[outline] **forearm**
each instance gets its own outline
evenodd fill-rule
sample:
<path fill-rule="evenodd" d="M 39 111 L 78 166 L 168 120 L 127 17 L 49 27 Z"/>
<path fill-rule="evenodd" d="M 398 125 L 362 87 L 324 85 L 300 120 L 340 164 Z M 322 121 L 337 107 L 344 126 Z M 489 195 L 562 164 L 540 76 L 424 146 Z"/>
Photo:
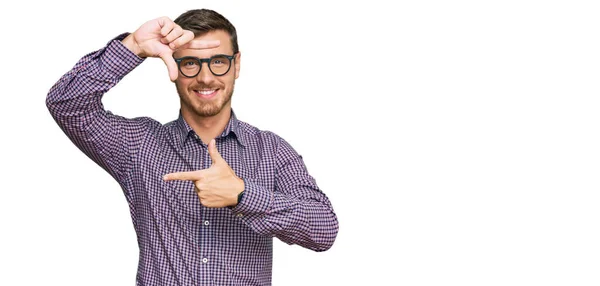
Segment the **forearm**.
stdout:
<path fill-rule="evenodd" d="M 115 85 L 128 73 L 143 61 L 121 44 L 118 40 L 125 35 L 121 35 L 116 41 L 111 41 L 108 46 L 98 51 L 89 54 L 85 56 L 51 88 L 45 101 L 50 112 L 60 125 L 63 121 L 75 117 L 84 117 L 90 113 L 102 111 L 101 99 L 102 95 Z"/>
<path fill-rule="evenodd" d="M 133 69 L 143 61 L 125 48 L 117 38 L 105 48 L 89 54 L 84 57 L 51 88 L 46 100 L 47 106 L 52 116 L 60 127 L 73 143 L 89 157 L 118 179 L 122 177 L 129 161 L 129 155 L 137 144 L 132 136 L 144 131 L 143 122 L 139 121 L 135 122 L 112 114 L 104 109 L 101 100 L 103 95 Z"/>
<path fill-rule="evenodd" d="M 294 196 L 281 192 L 272 192 L 262 186 L 246 180 L 243 200 L 234 209 L 234 213 L 256 232 L 262 235 L 274 236 L 289 244 L 296 244 L 317 251 L 325 251 L 333 245 L 338 231 L 338 221 L 329 201 L 320 190 L 300 190 L 300 193 L 311 194 L 307 197 Z"/>

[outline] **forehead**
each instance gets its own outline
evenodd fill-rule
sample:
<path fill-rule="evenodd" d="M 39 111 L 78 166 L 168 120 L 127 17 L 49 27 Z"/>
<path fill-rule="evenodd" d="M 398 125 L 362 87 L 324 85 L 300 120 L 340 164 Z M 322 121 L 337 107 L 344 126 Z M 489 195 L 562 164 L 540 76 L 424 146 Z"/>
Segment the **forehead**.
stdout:
<path fill-rule="evenodd" d="M 193 56 L 201 58 L 207 58 L 213 55 L 220 54 L 233 55 L 233 50 L 229 34 L 222 30 L 217 30 L 215 31 L 211 31 L 205 34 L 198 36 L 194 38 L 195 41 L 202 40 L 219 40 L 221 45 L 215 48 L 207 49 L 183 49 L 175 51 L 174 56 L 177 57 L 189 56 Z"/>

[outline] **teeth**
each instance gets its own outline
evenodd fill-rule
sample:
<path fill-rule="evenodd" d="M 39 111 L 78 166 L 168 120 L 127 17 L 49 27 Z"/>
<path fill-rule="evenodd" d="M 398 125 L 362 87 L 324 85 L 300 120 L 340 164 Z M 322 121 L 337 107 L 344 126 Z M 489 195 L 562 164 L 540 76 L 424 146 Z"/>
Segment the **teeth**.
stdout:
<path fill-rule="evenodd" d="M 214 88 L 213 90 L 199 90 L 198 92 L 201 94 L 205 95 L 212 94 L 214 92 L 215 92 Z"/>

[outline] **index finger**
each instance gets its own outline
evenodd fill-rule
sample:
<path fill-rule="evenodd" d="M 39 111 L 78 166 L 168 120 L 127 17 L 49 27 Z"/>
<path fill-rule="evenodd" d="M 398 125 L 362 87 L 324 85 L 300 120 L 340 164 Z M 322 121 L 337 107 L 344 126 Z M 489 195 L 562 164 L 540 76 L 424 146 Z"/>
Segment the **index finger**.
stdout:
<path fill-rule="evenodd" d="M 163 176 L 163 180 L 166 181 L 181 180 L 185 180 L 196 181 L 201 179 L 201 173 L 198 171 L 191 171 L 187 172 L 179 172 L 167 174 Z"/>
<path fill-rule="evenodd" d="M 179 48 L 180 49 L 208 49 L 215 48 L 220 46 L 220 40 L 197 40 L 195 39 L 188 42 Z"/>

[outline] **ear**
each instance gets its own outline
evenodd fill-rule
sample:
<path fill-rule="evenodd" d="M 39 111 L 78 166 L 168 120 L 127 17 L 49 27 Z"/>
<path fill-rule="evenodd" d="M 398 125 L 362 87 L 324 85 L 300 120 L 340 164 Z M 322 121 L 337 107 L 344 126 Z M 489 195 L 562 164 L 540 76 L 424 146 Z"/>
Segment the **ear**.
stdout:
<path fill-rule="evenodd" d="M 235 78 L 236 80 L 239 76 L 240 70 L 241 57 L 241 53 L 239 50 L 238 52 L 235 56 L 235 62 L 234 60 L 235 70 Z"/>

